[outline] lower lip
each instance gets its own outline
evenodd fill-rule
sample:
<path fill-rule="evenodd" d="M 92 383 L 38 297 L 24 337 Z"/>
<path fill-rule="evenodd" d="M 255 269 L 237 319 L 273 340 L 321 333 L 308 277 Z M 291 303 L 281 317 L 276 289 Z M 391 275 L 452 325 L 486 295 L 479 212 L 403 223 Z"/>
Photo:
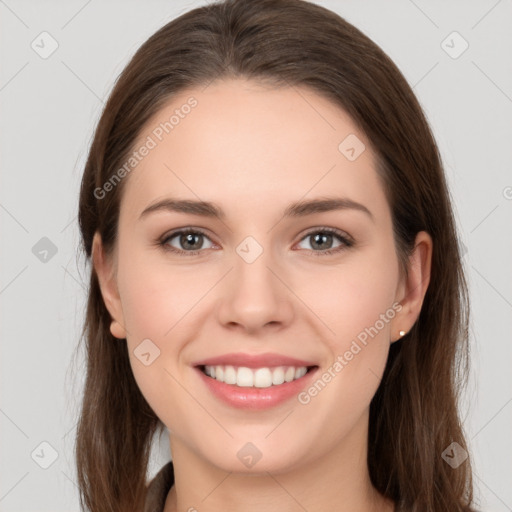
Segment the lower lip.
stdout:
<path fill-rule="evenodd" d="M 201 378 L 211 392 L 220 399 L 231 406 L 243 409 L 254 409 L 258 410 L 270 408 L 280 404 L 299 394 L 302 389 L 308 384 L 318 369 L 318 367 L 312 369 L 302 377 L 290 382 L 265 388 L 247 387 L 241 387 L 224 383 L 219 381 L 204 374 L 200 368 L 195 367 Z"/>

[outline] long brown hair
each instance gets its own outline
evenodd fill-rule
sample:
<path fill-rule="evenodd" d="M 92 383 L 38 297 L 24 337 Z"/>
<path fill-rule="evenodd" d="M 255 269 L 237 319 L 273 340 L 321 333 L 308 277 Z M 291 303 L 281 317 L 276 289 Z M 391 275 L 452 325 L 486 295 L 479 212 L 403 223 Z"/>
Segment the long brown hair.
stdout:
<path fill-rule="evenodd" d="M 140 47 L 117 80 L 97 126 L 84 171 L 79 200 L 79 222 L 85 255 L 90 262 L 93 234 L 99 232 L 107 253 L 115 247 L 122 190 L 128 176 L 100 199 L 97 192 L 124 164 L 142 127 L 175 94 L 189 87 L 207 84 L 216 79 L 243 77 L 278 86 L 304 86 L 328 99 L 346 111 L 370 141 L 378 158 L 378 170 L 392 214 L 395 245 L 402 272 L 407 274 L 407 264 L 418 231 L 426 230 L 433 239 L 432 270 L 421 312 L 412 329 L 399 341 L 392 344 L 382 381 L 371 403 L 367 461 L 371 480 L 378 491 L 397 502 L 397 511 L 445 512 L 472 511 L 473 491 L 470 457 L 455 469 L 441 456 L 453 441 L 468 451 L 457 407 L 460 394 L 467 381 L 469 355 L 468 342 L 469 306 L 467 285 L 450 197 L 437 145 L 416 97 L 398 68 L 374 42 L 338 15 L 318 5 L 301 0 L 228 0 L 193 9 L 162 27 Z M 165 427 L 143 397 L 132 375 L 126 343 L 113 338 L 109 329 L 111 318 L 103 301 L 95 271 L 91 268 L 86 316 L 81 337 L 85 342 L 86 380 L 76 439 L 76 461 L 81 505 L 92 512 L 142 510 L 145 498 L 149 457 L 155 433 Z"/>

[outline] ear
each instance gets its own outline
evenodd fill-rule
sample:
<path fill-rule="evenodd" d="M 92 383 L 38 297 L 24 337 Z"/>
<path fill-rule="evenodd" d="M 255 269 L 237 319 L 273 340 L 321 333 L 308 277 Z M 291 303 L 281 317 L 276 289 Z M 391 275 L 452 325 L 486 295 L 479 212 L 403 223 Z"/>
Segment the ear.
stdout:
<path fill-rule="evenodd" d="M 431 236 L 426 231 L 420 231 L 416 237 L 414 250 L 409 259 L 409 274 L 400 285 L 399 302 L 403 307 L 393 320 L 392 333 L 392 342 L 396 341 L 401 338 L 399 332 L 404 330 L 407 334 L 411 329 L 419 316 L 423 302 L 430 280 L 432 252 L 433 248 L 433 244 Z"/>
<path fill-rule="evenodd" d="M 120 339 L 126 338 L 126 333 L 124 317 L 116 280 L 116 270 L 113 256 L 105 254 L 100 234 L 96 232 L 93 238 L 92 251 L 92 257 L 94 269 L 97 275 L 102 295 L 105 305 L 113 320 L 110 327 L 110 330 L 113 336 Z"/>

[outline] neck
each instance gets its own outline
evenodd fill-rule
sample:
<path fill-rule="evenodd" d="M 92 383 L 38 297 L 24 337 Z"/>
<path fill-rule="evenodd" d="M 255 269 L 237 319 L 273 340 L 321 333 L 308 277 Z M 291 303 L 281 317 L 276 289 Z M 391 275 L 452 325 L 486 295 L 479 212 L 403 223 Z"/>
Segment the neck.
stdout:
<path fill-rule="evenodd" d="M 326 510 L 372 512 L 394 512 L 394 503 L 380 494 L 371 483 L 367 466 L 367 421 L 366 428 L 357 427 L 329 452 L 315 457 L 309 455 L 307 461 L 282 470 L 269 472 L 263 469 L 257 473 L 240 473 L 223 470 L 199 455 L 171 434 L 170 441 L 174 467 L 175 483 L 167 497 L 164 512 L 203 510 L 210 512 L 224 512 L 244 510 L 244 512 L 304 512 L 322 512 Z"/>

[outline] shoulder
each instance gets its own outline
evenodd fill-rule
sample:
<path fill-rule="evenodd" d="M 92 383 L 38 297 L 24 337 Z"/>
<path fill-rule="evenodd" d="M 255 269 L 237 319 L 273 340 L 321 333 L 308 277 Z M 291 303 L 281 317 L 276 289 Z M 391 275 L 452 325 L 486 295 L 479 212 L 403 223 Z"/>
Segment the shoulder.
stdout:
<path fill-rule="evenodd" d="M 163 511 L 167 495 L 169 491 L 174 483 L 174 474 L 172 461 L 170 461 L 162 467 L 149 483 L 147 487 L 147 494 L 144 508 L 144 512 L 161 512 Z"/>

